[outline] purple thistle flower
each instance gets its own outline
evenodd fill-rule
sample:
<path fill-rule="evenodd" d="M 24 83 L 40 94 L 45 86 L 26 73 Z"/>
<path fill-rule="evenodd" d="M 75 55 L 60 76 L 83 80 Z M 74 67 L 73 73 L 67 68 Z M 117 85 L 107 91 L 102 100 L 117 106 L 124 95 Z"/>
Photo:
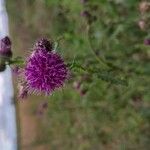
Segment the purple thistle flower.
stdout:
<path fill-rule="evenodd" d="M 32 92 L 42 92 L 46 94 L 46 95 L 51 94 L 52 91 L 63 86 L 65 81 L 68 77 L 68 72 L 69 72 L 67 67 L 64 63 L 63 59 L 56 53 L 52 51 L 50 53 L 49 49 L 42 48 L 37 47 L 31 55 L 27 60 L 26 65 L 24 71 L 25 80 L 27 81 L 27 88 Z"/>
<path fill-rule="evenodd" d="M 4 38 L 0 40 L 0 56 L 7 57 L 12 57 L 11 44 L 10 38 L 8 36 L 4 37 Z"/>

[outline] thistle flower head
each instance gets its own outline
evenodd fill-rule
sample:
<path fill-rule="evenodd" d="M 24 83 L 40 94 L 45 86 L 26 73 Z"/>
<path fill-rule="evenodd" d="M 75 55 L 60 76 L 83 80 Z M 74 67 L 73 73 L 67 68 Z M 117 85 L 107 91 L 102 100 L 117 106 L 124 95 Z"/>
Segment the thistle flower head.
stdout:
<path fill-rule="evenodd" d="M 7 57 L 12 57 L 11 44 L 11 42 L 8 36 L 4 37 L 4 38 L 0 40 L 0 56 Z"/>
<path fill-rule="evenodd" d="M 42 48 L 41 46 L 36 48 L 35 48 L 33 53 L 31 55 L 27 60 L 26 65 L 24 71 L 25 80 L 27 81 L 27 86 L 30 92 L 41 92 L 47 94 L 45 95 L 51 94 L 51 92 L 58 88 L 62 87 L 64 84 L 64 83 L 68 76 L 68 71 L 67 67 L 64 62 L 60 55 L 55 52 L 51 51 L 49 51 L 50 47 L 46 48 L 48 49 Z"/>

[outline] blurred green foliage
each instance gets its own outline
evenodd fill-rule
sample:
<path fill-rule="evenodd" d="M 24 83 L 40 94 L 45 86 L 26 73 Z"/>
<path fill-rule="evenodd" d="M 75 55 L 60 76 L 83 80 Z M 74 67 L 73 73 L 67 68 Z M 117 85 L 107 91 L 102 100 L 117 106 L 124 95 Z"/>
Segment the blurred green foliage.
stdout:
<path fill-rule="evenodd" d="M 150 102 L 149 104 L 150 96 L 150 65 L 149 61 L 150 55 L 150 46 L 143 44 L 144 39 L 149 37 L 149 31 L 148 26 L 144 31 L 139 27 L 138 23 L 143 17 L 148 20 L 149 16 L 148 11 L 144 14 L 139 11 L 140 0 L 90 0 L 86 3 L 81 3 L 80 0 L 17 0 L 15 1 L 7 0 L 7 8 L 9 13 L 11 34 L 14 45 L 14 55 L 27 54 L 27 50 L 31 48 L 34 41 L 41 36 L 48 37 L 55 41 L 59 38 L 64 37 L 60 40 L 58 50 L 63 56 L 67 63 L 74 61 L 86 68 L 95 70 L 92 75 L 78 67 L 74 69 L 70 80 L 63 90 L 56 91 L 53 95 L 49 97 L 49 105 L 48 110 L 41 121 L 40 127 L 41 133 L 41 137 L 36 139 L 36 142 L 49 143 L 50 149 L 69 150 L 146 150 L 150 150 Z M 92 21 L 82 14 L 85 10 L 93 17 Z M 106 66 L 103 62 L 96 60 L 100 58 L 112 67 Z M 119 84 L 126 84 L 126 79 L 128 82 L 128 86 L 123 86 Z M 33 100 L 33 106 L 38 107 Z M 75 87 L 79 84 L 79 88 Z"/>

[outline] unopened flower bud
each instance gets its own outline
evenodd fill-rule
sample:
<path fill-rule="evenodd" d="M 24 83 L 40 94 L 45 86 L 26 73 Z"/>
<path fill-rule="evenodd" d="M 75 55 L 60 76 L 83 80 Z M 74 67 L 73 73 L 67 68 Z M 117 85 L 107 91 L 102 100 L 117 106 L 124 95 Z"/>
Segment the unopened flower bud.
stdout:
<path fill-rule="evenodd" d="M 4 38 L 0 40 L 0 71 L 4 71 L 5 69 L 5 63 L 9 61 L 9 60 L 12 56 L 11 47 L 11 42 L 9 38 L 10 37 L 5 36 L 7 37 L 4 37 Z"/>
<path fill-rule="evenodd" d="M 10 57 L 8 58 L 12 57 L 11 44 L 11 42 L 8 36 L 6 36 L 6 37 L 0 40 L 0 56 L 3 57 Z"/>

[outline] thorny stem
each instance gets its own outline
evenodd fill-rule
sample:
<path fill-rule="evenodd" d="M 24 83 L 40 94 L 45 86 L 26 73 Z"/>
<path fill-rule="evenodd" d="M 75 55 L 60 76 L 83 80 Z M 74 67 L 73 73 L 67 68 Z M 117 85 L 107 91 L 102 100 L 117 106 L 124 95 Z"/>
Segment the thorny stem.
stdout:
<path fill-rule="evenodd" d="M 72 63 L 68 63 L 67 65 L 70 69 L 71 70 L 75 68 L 78 68 L 85 72 L 90 73 L 92 74 L 98 72 L 92 69 L 87 67 L 86 68 L 81 65 L 80 64 L 75 62 L 74 60 Z"/>
<path fill-rule="evenodd" d="M 76 68 L 80 69 L 85 72 L 92 75 L 95 75 L 99 78 L 103 80 L 108 82 L 108 81 L 115 84 L 119 84 L 127 86 L 128 84 L 126 80 L 117 78 L 112 76 L 111 73 L 110 75 L 108 69 L 107 71 L 105 70 L 95 70 L 91 68 L 86 67 L 86 68 L 79 64 L 74 61 L 73 62 L 67 65 L 70 69 L 71 70 Z"/>

